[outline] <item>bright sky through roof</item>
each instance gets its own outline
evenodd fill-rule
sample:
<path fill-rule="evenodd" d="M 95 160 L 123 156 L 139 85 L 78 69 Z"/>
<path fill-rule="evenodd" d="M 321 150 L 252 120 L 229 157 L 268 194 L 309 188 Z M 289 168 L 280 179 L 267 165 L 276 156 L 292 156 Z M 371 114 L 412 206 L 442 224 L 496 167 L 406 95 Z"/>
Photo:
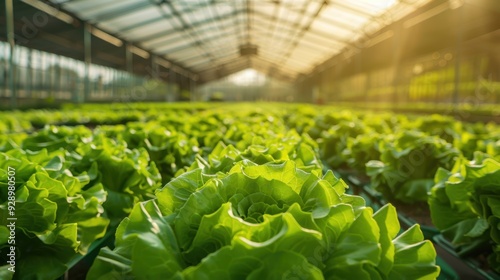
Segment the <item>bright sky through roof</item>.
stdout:
<path fill-rule="evenodd" d="M 230 76 L 228 79 L 235 84 L 239 86 L 245 86 L 254 85 L 256 86 L 261 85 L 265 82 L 266 78 L 264 75 L 253 69 L 245 69 Z"/>
<path fill-rule="evenodd" d="M 382 9 L 388 8 L 394 5 L 399 0 L 358 0 L 359 2 L 360 3 L 375 7 Z"/>

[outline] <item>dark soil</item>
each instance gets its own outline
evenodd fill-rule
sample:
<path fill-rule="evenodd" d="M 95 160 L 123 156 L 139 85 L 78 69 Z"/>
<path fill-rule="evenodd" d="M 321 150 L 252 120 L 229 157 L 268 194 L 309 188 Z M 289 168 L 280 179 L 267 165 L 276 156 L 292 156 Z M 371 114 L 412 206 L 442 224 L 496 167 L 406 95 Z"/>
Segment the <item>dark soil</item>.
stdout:
<path fill-rule="evenodd" d="M 432 221 L 428 204 L 425 202 L 419 202 L 411 204 L 407 204 L 396 201 L 390 203 L 392 203 L 396 208 L 397 212 L 405 215 L 405 216 L 414 220 L 420 225 L 434 227 Z"/>

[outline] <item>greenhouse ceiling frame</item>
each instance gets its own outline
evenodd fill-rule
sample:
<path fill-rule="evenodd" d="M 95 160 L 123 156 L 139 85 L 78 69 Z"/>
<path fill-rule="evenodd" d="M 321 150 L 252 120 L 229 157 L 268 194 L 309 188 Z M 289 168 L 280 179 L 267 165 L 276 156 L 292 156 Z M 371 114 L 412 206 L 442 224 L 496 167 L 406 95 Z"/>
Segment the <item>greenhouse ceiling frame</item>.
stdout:
<path fill-rule="evenodd" d="M 232 0 L 94 0 L 21 0 L 32 4 L 40 2 L 53 8 L 56 19 L 58 13 L 67 15 L 75 21 L 68 24 L 53 25 L 46 37 L 54 36 L 49 33 L 76 38 L 82 29 L 74 26 L 87 26 L 93 36 L 112 44 L 114 40 L 119 49 L 123 43 L 125 51 L 132 50 L 136 56 L 149 57 L 176 72 L 200 83 L 212 81 L 250 67 L 276 78 L 291 81 L 314 71 L 319 65 L 342 52 L 357 48 L 360 41 L 377 41 L 373 37 L 376 32 L 432 1 L 428 0 L 379 0 L 375 6 L 369 0 Z M 102 52 L 111 51 L 112 46 L 103 45 Z M 454 3 L 461 0 L 448 0 Z"/>

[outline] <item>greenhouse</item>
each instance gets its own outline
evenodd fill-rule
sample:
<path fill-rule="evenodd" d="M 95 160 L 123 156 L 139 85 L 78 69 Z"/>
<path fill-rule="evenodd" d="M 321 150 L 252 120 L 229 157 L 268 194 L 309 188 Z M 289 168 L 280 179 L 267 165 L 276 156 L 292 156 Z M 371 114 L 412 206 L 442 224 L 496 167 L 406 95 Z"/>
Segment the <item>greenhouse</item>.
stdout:
<path fill-rule="evenodd" d="M 0 14 L 0 280 L 218 279 L 339 279 L 402 279 L 500 279 L 500 0 L 2 0 Z"/>

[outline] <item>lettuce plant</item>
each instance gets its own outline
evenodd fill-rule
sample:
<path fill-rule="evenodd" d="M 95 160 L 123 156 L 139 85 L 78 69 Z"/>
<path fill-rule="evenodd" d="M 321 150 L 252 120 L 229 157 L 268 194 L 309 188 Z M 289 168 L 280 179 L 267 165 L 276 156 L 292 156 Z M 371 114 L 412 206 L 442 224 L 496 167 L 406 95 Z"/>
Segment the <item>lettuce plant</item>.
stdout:
<path fill-rule="evenodd" d="M 381 157 L 380 146 L 380 142 L 384 141 L 384 136 L 379 134 L 373 133 L 368 134 L 360 135 L 355 138 L 349 138 L 347 142 L 347 147 L 342 153 L 342 154 L 348 165 L 350 167 L 363 175 L 365 173 L 366 165 L 370 160 L 377 160 Z"/>
<path fill-rule="evenodd" d="M 154 192 L 161 184 L 161 176 L 154 162 L 150 162 L 150 158 L 148 153 L 144 148 L 134 149 L 128 149 L 127 144 L 123 141 L 111 139 L 101 135 L 96 135 L 91 142 L 85 143 L 81 143 L 75 151 L 71 169 L 80 172 L 92 169 L 97 169 L 97 174 L 90 184 L 102 184 L 108 195 L 106 200 L 103 205 L 106 211 L 106 215 L 111 219 L 113 223 L 119 221 L 129 213 L 135 203 L 153 198 Z"/>
<path fill-rule="evenodd" d="M 85 254 L 91 243 L 104 236 L 109 223 L 108 219 L 102 216 L 103 212 L 102 204 L 106 199 L 106 193 L 100 183 L 89 187 L 89 177 L 85 172 L 74 176 L 67 168 L 64 156 L 60 153 L 48 153 L 44 150 L 37 152 L 23 152 L 19 150 L 11 150 L 6 153 L 0 153 L 0 218 L 2 222 L 0 226 L 0 248 L 2 265 L 7 262 L 6 257 L 12 244 L 8 243 L 7 236 L 9 231 L 5 225 L 9 224 L 6 218 L 11 217 L 9 210 L 8 196 L 9 180 L 8 171 L 10 167 L 15 169 L 15 204 L 15 234 L 16 264 L 15 275 L 8 270 L 8 265 L 0 267 L 0 276 L 4 279 L 53 279 L 62 275 L 67 269 L 66 263 L 77 254 Z"/>
<path fill-rule="evenodd" d="M 429 199 L 432 221 L 445 237 L 458 247 L 458 253 L 464 256 L 474 255 L 489 250 L 489 261 L 493 269 L 500 273 L 500 163 L 484 154 L 476 153 L 473 162 L 461 157 L 450 172 L 441 168 L 437 173 L 435 178 L 436 184 L 432 189 L 432 193 Z"/>
<path fill-rule="evenodd" d="M 146 123 L 129 123 L 125 126 L 99 128 L 95 134 L 102 135 L 120 141 L 125 141 L 128 149 L 145 149 L 149 156 L 150 160 L 154 162 L 158 169 L 161 175 L 163 184 L 170 181 L 178 171 L 188 166 L 193 162 L 195 157 L 199 152 L 199 145 L 194 137 L 189 137 L 183 132 L 174 130 L 170 130 L 154 121 Z"/>
<path fill-rule="evenodd" d="M 193 170 L 197 168 L 202 168 L 205 174 L 215 174 L 219 172 L 227 173 L 238 161 L 246 160 L 259 164 L 271 162 L 287 160 L 293 160 L 299 168 L 308 171 L 312 171 L 321 172 L 323 167 L 321 161 L 317 156 L 318 145 L 306 134 L 300 136 L 293 129 L 279 138 L 266 139 L 261 137 L 253 137 L 249 140 L 246 148 L 240 151 L 231 144 L 227 145 L 220 141 L 206 159 L 199 156 L 188 170 Z M 241 140 L 245 142 L 248 140 Z"/>
<path fill-rule="evenodd" d="M 366 163 L 366 174 L 371 177 L 371 186 L 382 193 L 384 197 L 390 201 L 398 200 L 407 203 L 413 203 L 419 201 L 427 201 L 429 191 L 434 183 L 433 179 L 435 174 L 439 167 L 450 169 L 459 153 L 451 144 L 438 137 L 432 136 L 416 131 L 406 131 L 395 135 L 395 138 L 388 138 L 380 144 L 381 155 L 379 160 L 372 160 Z"/>
<path fill-rule="evenodd" d="M 459 138 L 461 133 L 463 130 L 463 124 L 452 117 L 443 115 L 433 114 L 434 115 L 424 116 L 420 117 L 415 121 L 414 126 L 417 130 L 421 131 L 430 135 L 435 135 L 448 142 L 449 143 L 453 143 L 455 139 Z"/>
<path fill-rule="evenodd" d="M 25 150 L 37 151 L 42 149 L 46 149 L 49 151 L 54 151 L 60 149 L 64 149 L 72 152 L 82 141 L 86 142 L 90 141 L 92 133 L 91 130 L 83 126 L 71 127 L 49 125 L 26 138 L 22 143 L 21 147 Z"/>
<path fill-rule="evenodd" d="M 89 279 L 198 279 L 435 279 L 439 273 L 439 267 L 435 265 L 436 253 L 431 243 L 424 240 L 418 224 L 398 235 L 400 229 L 395 208 L 388 204 L 376 213 L 366 205 L 361 197 L 345 194 L 347 186 L 330 172 L 322 176 L 298 168 L 292 160 L 258 165 L 249 161 L 241 161 L 233 166 L 228 172 L 211 175 L 204 174 L 201 168 L 182 174 L 156 193 L 156 199 L 136 204 L 130 215 L 119 226 L 116 235 L 115 250 L 103 248 L 87 275 Z"/>
<path fill-rule="evenodd" d="M 347 149 L 348 141 L 349 139 L 357 137 L 359 135 L 371 134 L 373 132 L 368 128 L 358 119 L 353 117 L 350 121 L 343 120 L 322 133 L 322 138 L 320 142 L 320 150 L 321 156 L 325 163 L 331 168 L 337 168 L 346 164 L 346 160 L 343 155 L 343 151 Z"/>

